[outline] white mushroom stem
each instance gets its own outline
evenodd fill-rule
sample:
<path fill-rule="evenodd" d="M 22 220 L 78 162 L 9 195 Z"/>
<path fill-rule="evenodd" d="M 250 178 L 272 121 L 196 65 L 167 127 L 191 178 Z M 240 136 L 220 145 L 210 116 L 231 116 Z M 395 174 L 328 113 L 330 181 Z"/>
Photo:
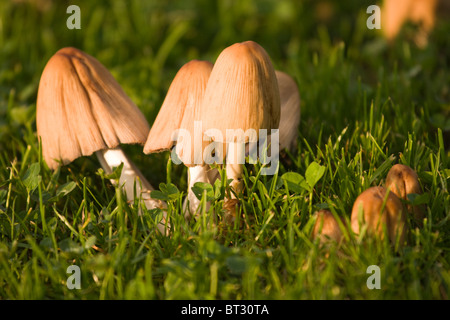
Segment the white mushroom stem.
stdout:
<path fill-rule="evenodd" d="M 230 185 L 232 189 L 236 194 L 231 193 L 231 198 L 235 199 L 238 194 L 242 191 L 243 187 L 242 177 L 245 160 L 245 144 L 241 142 L 228 142 L 227 156 L 226 161 L 226 171 L 227 179 L 233 179 Z"/>
<path fill-rule="evenodd" d="M 119 185 L 123 185 L 128 200 L 134 200 L 134 187 L 136 182 L 136 194 L 139 195 L 143 191 L 150 191 L 154 190 L 152 187 L 142 174 L 125 154 L 121 148 L 115 148 L 113 149 L 108 149 L 97 151 L 96 154 L 102 166 L 107 173 L 111 173 L 114 167 L 119 167 L 123 162 L 123 167 L 119 181 Z M 148 203 L 150 209 L 157 208 L 157 201 Z M 111 181 L 115 184 L 117 181 Z M 140 181 L 135 181 L 139 178 Z M 141 183 L 143 189 L 141 189 Z"/>
<path fill-rule="evenodd" d="M 121 162 L 123 165 L 121 175 L 119 179 L 118 184 L 123 187 L 128 201 L 134 201 L 135 199 L 134 195 L 135 189 L 137 197 L 141 196 L 147 209 L 163 208 L 166 205 L 162 202 L 151 198 L 149 193 L 154 189 L 136 166 L 126 155 L 121 148 L 114 148 L 112 149 L 105 149 L 96 152 L 96 155 L 103 169 L 108 173 L 112 173 L 113 168 L 120 166 Z M 158 225 L 158 230 L 165 234 L 165 227 L 164 222 L 166 219 L 166 215 L 164 212 L 164 218 Z M 116 185 L 117 181 L 110 180 L 112 183 Z"/>
<path fill-rule="evenodd" d="M 232 189 L 232 193 L 228 199 L 236 199 L 243 188 L 243 183 L 242 178 L 246 152 L 244 143 L 236 142 L 229 142 L 226 161 L 226 169 L 227 179 L 232 179 L 230 185 Z M 220 178 L 220 175 L 217 169 L 211 169 L 211 167 L 207 165 L 198 165 L 196 166 L 188 167 L 188 193 L 183 205 L 183 209 L 187 218 L 190 215 L 196 215 L 201 201 L 196 196 L 192 190 L 192 188 L 196 182 L 202 182 L 209 183 L 213 185 L 216 179 Z M 206 204 L 206 210 L 209 210 L 210 204 L 208 201 Z M 234 206 L 232 206 L 229 211 L 234 213 Z"/>
<path fill-rule="evenodd" d="M 188 193 L 184 205 L 185 216 L 187 217 L 194 214 L 195 215 L 198 208 L 200 204 L 201 200 L 198 199 L 192 190 L 192 188 L 196 182 L 200 182 L 211 183 L 208 176 L 208 165 L 198 165 L 196 166 L 188 167 Z M 206 210 L 209 210 L 209 202 L 207 202 Z"/>

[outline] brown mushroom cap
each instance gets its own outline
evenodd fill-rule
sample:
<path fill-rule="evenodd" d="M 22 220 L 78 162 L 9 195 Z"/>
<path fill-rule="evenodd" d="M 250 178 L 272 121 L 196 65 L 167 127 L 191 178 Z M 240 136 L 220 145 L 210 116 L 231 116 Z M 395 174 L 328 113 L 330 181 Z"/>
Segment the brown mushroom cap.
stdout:
<path fill-rule="evenodd" d="M 337 242 L 341 241 L 343 235 L 338 222 L 333 215 L 331 211 L 323 209 L 314 213 L 314 217 L 316 217 L 316 219 L 313 230 L 312 236 L 315 238 L 320 237 L 320 242 L 325 242 L 329 240 L 333 240 Z"/>
<path fill-rule="evenodd" d="M 278 70 L 276 70 L 276 75 L 280 93 L 280 100 L 281 110 L 279 128 L 279 133 L 280 149 L 287 149 L 291 151 L 295 150 L 296 146 L 296 141 L 298 134 L 298 129 L 300 121 L 300 96 L 297 84 L 293 78 L 286 73 Z"/>
<path fill-rule="evenodd" d="M 68 47 L 59 50 L 48 62 L 41 76 L 38 92 L 36 118 L 37 132 L 42 142 L 43 156 L 50 169 L 58 168 L 58 159 L 65 165 L 79 157 L 90 155 L 97 150 L 114 148 L 123 143 L 145 143 L 149 130 L 149 126 L 144 116 L 137 106 L 130 99 L 107 69 L 97 60 L 91 56 L 75 48 Z"/>
<path fill-rule="evenodd" d="M 395 164 L 390 170 L 387 175 L 385 185 L 387 189 L 389 189 L 401 199 L 408 200 L 407 195 L 410 194 L 421 194 L 422 190 L 418 180 L 417 173 L 413 169 L 408 166 L 401 164 Z M 422 206 L 414 206 L 408 205 L 407 207 L 408 211 L 412 213 L 414 217 L 417 221 L 421 221 L 424 217 L 424 212 Z"/>
<path fill-rule="evenodd" d="M 386 180 L 386 188 L 390 188 L 391 191 L 395 193 L 398 197 L 406 200 L 408 194 L 414 193 L 418 194 L 422 193 L 417 174 L 413 169 L 405 165 L 401 164 L 395 164 L 390 170 L 387 175 Z"/>
<path fill-rule="evenodd" d="M 159 112 L 151 129 L 146 143 L 144 147 L 144 153 L 149 153 L 165 151 L 169 150 L 176 143 L 172 139 L 172 135 L 176 130 L 181 128 L 187 130 L 191 136 L 191 140 L 194 138 L 194 121 L 200 118 L 200 106 L 213 65 L 211 62 L 206 61 L 192 60 L 181 67 L 177 73 L 170 86 L 168 92 Z M 189 141 L 185 141 L 186 145 L 193 146 L 193 141 Z M 184 162 L 189 162 L 187 158 Z"/>
<path fill-rule="evenodd" d="M 257 135 L 259 129 L 267 129 L 270 135 L 270 129 L 278 129 L 280 117 L 280 96 L 274 68 L 266 51 L 258 44 L 252 41 L 247 41 L 240 43 L 233 44 L 222 51 L 215 63 L 209 79 L 202 105 L 203 132 L 209 129 L 218 129 L 222 134 L 224 140 L 216 142 L 224 142 L 227 137 L 227 129 L 236 130 L 242 129 L 245 133 L 248 129 L 256 130 Z M 248 136 L 244 141 L 233 141 L 236 142 L 248 142 Z"/>
<path fill-rule="evenodd" d="M 371 187 L 360 194 L 355 201 L 352 209 L 351 222 L 351 228 L 358 235 L 360 231 L 360 210 L 362 210 L 362 223 L 367 225 L 367 229 L 368 233 L 376 234 L 383 238 L 384 236 L 384 229 L 385 227 L 389 238 L 392 243 L 394 243 L 398 234 L 400 238 L 400 243 L 403 243 L 406 233 L 406 216 L 404 213 L 401 201 L 394 193 L 390 192 L 388 193 L 386 189 L 382 187 Z"/>

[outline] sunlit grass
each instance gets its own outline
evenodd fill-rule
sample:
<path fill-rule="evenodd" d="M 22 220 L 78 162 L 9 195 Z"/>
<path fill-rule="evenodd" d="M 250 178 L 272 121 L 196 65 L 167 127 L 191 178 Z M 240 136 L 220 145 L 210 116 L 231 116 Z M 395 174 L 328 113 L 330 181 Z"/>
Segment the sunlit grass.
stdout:
<path fill-rule="evenodd" d="M 0 299 L 447 299 L 450 285 L 449 236 L 450 195 L 447 190 L 450 179 L 448 143 L 449 117 L 448 21 L 438 25 L 427 48 L 421 50 L 404 38 L 390 47 L 375 33 L 365 27 L 365 4 L 360 3 L 335 9 L 335 19 L 320 23 L 313 14 L 315 1 L 241 1 L 232 8 L 227 1 L 199 1 L 188 2 L 119 1 L 82 4 L 82 30 L 67 30 L 64 4 L 56 4 L 42 11 L 30 4 L 7 2 L 0 3 L 0 270 Z M 84 157 L 54 172 L 49 171 L 40 155 L 35 123 L 36 95 L 40 74 L 51 55 L 63 46 L 75 46 L 96 57 L 107 67 L 152 123 L 177 70 L 190 59 L 206 59 L 213 62 L 221 50 L 233 43 L 251 39 L 266 47 L 276 68 L 291 74 L 298 81 L 302 103 L 302 113 L 296 152 L 283 152 L 278 175 L 259 176 L 260 164 L 246 166 L 244 181 L 246 187 L 239 197 L 240 215 L 234 225 L 221 224 L 226 184 L 217 189 L 210 211 L 203 210 L 198 219 L 185 220 L 181 212 L 183 198 L 187 193 L 186 167 L 169 164 L 169 153 L 144 155 L 141 146 L 123 146 L 154 187 L 170 183 L 178 189 L 167 204 L 171 231 L 168 236 L 161 235 L 156 227 L 160 212 L 147 210 L 140 203 L 130 205 L 107 178 L 94 157 Z M 425 223 L 421 228 L 410 221 L 407 245 L 395 249 L 386 241 L 347 234 L 343 244 L 322 246 L 310 237 L 315 210 L 327 208 L 348 222 L 354 200 L 364 189 L 382 184 L 391 166 L 397 163 L 406 164 L 416 170 L 427 198 Z M 366 283 L 370 264 L 381 268 L 381 290 L 368 290 Z M 66 284 L 70 264 L 81 268 L 81 289 L 69 290 Z M 308 168 L 320 171 L 319 179 L 307 187 L 295 184 L 300 175 L 306 179 Z M 287 172 L 292 172 L 293 185 L 286 182 Z"/>

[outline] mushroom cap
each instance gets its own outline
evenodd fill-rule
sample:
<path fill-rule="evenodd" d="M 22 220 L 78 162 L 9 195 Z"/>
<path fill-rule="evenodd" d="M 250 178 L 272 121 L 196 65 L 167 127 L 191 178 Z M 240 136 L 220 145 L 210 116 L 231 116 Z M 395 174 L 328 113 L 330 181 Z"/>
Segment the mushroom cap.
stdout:
<path fill-rule="evenodd" d="M 145 143 L 149 130 L 149 126 L 143 114 L 126 94 L 108 70 L 97 60 L 91 56 L 75 48 L 69 47 L 59 50 L 52 56 L 45 67 L 40 80 L 37 98 L 36 115 L 37 133 L 42 142 L 43 156 L 50 169 L 57 169 L 60 160 L 64 166 L 81 156 L 87 156 L 98 150 L 117 147 L 120 143 L 141 144 Z"/>
<path fill-rule="evenodd" d="M 376 234 L 383 238 L 384 236 L 384 228 L 386 228 L 387 234 L 392 243 L 394 243 L 398 234 L 400 238 L 400 243 L 403 243 L 406 233 L 406 217 L 400 199 L 393 193 L 388 191 L 383 187 L 371 187 L 360 194 L 355 201 L 352 209 L 351 220 L 351 228 L 358 235 L 360 231 L 360 227 L 359 214 L 361 209 L 363 213 L 362 218 L 363 219 L 362 223 L 367 225 L 367 229 L 368 233 Z"/>
<path fill-rule="evenodd" d="M 167 94 L 148 136 L 147 141 L 144 147 L 144 153 L 160 152 L 169 150 L 175 143 L 172 136 L 176 130 L 182 128 L 189 131 L 192 139 L 193 135 L 194 121 L 200 118 L 200 106 L 213 65 L 210 61 L 192 60 L 181 67 L 177 73 L 170 86 Z"/>
<path fill-rule="evenodd" d="M 267 129 L 269 135 L 271 129 L 278 129 L 280 117 L 280 96 L 274 68 L 266 51 L 258 44 L 251 41 L 234 44 L 224 49 L 220 54 L 215 63 L 209 79 L 202 105 L 202 118 L 203 132 L 213 128 L 222 133 L 222 139 L 212 136 L 213 141 L 222 142 L 248 142 L 248 136 L 245 137 L 245 141 L 236 141 L 236 137 L 227 140 L 227 130 L 241 130 L 245 132 L 249 129 L 254 129 L 258 135 L 260 129 Z"/>
<path fill-rule="evenodd" d="M 400 198 L 406 200 L 407 200 L 407 195 L 413 193 L 419 194 L 423 192 L 422 191 L 418 179 L 417 173 L 413 169 L 408 166 L 401 164 L 395 164 L 390 170 L 387 175 L 386 180 L 386 188 L 388 188 Z"/>
<path fill-rule="evenodd" d="M 276 74 L 280 95 L 281 115 L 280 113 L 279 133 L 280 149 L 287 149 L 291 151 L 295 150 L 296 146 L 296 142 L 300 120 L 300 96 L 297 84 L 291 76 L 284 72 L 276 70 Z"/>
<path fill-rule="evenodd" d="M 401 164 L 395 164 L 390 170 L 387 175 L 385 185 L 386 188 L 389 189 L 401 199 L 408 200 L 407 195 L 410 194 L 421 194 L 422 190 L 418 180 L 417 173 L 413 169 L 408 166 Z M 423 219 L 424 215 L 423 206 L 415 206 L 407 205 L 408 210 L 413 214 L 414 218 L 419 221 Z"/>
<path fill-rule="evenodd" d="M 312 234 L 313 238 L 320 237 L 320 242 L 325 242 L 328 240 L 333 240 L 337 242 L 341 241 L 343 235 L 338 222 L 333 215 L 331 211 L 323 209 L 313 213 L 316 218 Z"/>

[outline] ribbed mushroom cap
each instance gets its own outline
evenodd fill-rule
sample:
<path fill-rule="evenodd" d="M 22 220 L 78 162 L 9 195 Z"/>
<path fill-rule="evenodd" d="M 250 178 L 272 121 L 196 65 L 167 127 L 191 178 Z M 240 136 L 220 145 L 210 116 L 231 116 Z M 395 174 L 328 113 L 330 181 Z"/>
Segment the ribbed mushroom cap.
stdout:
<path fill-rule="evenodd" d="M 284 72 L 276 70 L 276 74 L 280 95 L 281 115 L 280 113 L 279 133 L 280 149 L 287 149 L 293 151 L 296 147 L 296 141 L 298 134 L 298 129 L 300 121 L 300 96 L 297 84 L 291 76 Z"/>
<path fill-rule="evenodd" d="M 227 135 L 226 129 L 241 130 L 255 129 L 257 134 L 259 129 L 267 129 L 270 135 L 270 129 L 278 129 L 280 117 L 280 96 L 274 68 L 266 51 L 258 44 L 252 41 L 248 41 L 240 43 L 233 44 L 222 51 L 215 63 L 209 79 L 202 105 L 202 123 L 204 132 L 210 129 L 216 129 L 220 131 L 223 137 L 222 141 L 215 140 L 218 137 L 211 137 L 216 141 L 225 142 Z M 247 136 L 244 142 L 248 142 Z"/>
<path fill-rule="evenodd" d="M 407 195 L 410 194 L 421 194 L 422 190 L 418 180 L 417 173 L 413 169 L 408 166 L 401 164 L 395 164 L 390 170 L 387 175 L 385 184 L 386 188 L 388 188 L 401 199 L 408 200 Z M 414 218 L 420 221 L 424 217 L 423 206 L 412 206 L 408 205 L 407 207 L 410 212 L 414 215 Z"/>
<path fill-rule="evenodd" d="M 382 187 L 371 187 L 360 194 L 355 201 L 352 209 L 351 220 L 351 228 L 358 235 L 360 231 L 360 223 L 367 225 L 367 229 L 369 233 L 376 234 L 383 238 L 384 234 L 384 227 L 386 230 L 389 238 L 391 242 L 395 242 L 397 235 L 400 237 L 400 243 L 402 243 L 406 234 L 406 216 L 403 210 L 402 204 L 399 198 L 394 193 L 390 192 L 387 195 L 387 190 Z M 359 218 L 360 210 L 362 210 L 362 222 Z"/>
<path fill-rule="evenodd" d="M 144 116 L 137 106 L 130 99 L 107 69 L 97 60 L 91 56 L 75 48 L 68 47 L 61 49 L 52 56 L 45 67 L 40 80 L 37 99 L 37 132 L 42 142 L 43 156 L 50 169 L 58 168 L 58 161 L 67 164 L 79 157 L 90 155 L 97 150 L 115 148 L 121 143 L 140 144 L 145 143 L 149 130 L 149 126 Z"/>
<path fill-rule="evenodd" d="M 181 67 L 177 73 L 170 86 L 167 94 L 148 136 L 147 142 L 144 147 L 144 153 L 149 153 L 165 151 L 169 150 L 176 143 L 172 139 L 173 133 L 178 129 L 182 128 L 188 130 L 193 140 L 194 134 L 194 121 L 200 118 L 200 107 L 211 71 L 213 67 L 213 63 L 206 61 L 192 60 Z M 189 145 L 193 145 L 191 140 Z"/>

